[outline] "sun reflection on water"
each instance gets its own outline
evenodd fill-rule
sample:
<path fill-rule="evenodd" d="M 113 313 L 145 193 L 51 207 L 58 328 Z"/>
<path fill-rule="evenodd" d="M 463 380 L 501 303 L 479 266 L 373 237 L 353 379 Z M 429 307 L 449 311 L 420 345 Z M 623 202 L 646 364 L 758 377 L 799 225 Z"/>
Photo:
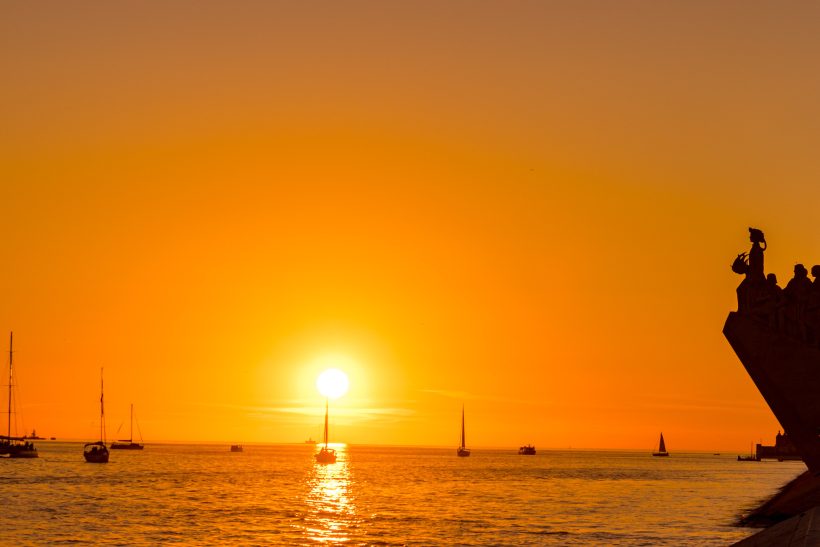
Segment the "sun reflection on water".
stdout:
<path fill-rule="evenodd" d="M 304 520 L 304 534 L 310 540 L 321 543 L 342 542 L 348 541 L 357 525 L 358 519 L 354 502 L 353 487 L 348 459 L 347 445 L 339 443 L 330 443 L 337 453 L 337 461 L 332 464 L 314 463 L 307 479 L 307 489 L 305 503 L 308 510 Z"/>

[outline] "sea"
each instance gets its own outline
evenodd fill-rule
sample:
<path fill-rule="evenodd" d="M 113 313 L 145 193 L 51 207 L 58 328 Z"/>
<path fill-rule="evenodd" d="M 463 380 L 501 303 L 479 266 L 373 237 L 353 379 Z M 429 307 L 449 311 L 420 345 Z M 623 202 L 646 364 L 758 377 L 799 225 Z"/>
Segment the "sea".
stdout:
<path fill-rule="evenodd" d="M 475 449 L 469 458 L 458 458 L 453 449 L 332 445 L 340 455 L 336 464 L 322 465 L 314 462 L 315 445 L 246 445 L 241 453 L 230 452 L 228 444 L 147 444 L 143 451 L 112 451 L 109 464 L 84 463 L 81 442 L 37 441 L 40 458 L 29 460 L 0 459 L 0 540 L 5 545 L 336 545 L 729 545 L 757 531 L 735 526 L 737 519 L 805 469 L 801 462 L 737 462 L 735 453 L 674 453 L 668 458 L 655 458 L 647 451 L 541 450 L 534 456 L 519 456 L 516 450 Z"/>

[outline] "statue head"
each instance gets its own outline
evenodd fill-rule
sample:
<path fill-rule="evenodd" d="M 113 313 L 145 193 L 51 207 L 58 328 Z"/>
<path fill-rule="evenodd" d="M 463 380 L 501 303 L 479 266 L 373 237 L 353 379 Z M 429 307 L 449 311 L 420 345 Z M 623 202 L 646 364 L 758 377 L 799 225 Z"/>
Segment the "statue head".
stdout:
<path fill-rule="evenodd" d="M 816 278 L 820 275 L 820 265 L 813 265 L 811 269 L 811 275 Z"/>
<path fill-rule="evenodd" d="M 803 264 L 798 263 L 794 267 L 794 275 L 798 278 L 807 277 L 808 273 L 806 269 Z"/>
<path fill-rule="evenodd" d="M 750 241 L 754 243 L 765 243 L 765 239 L 764 234 L 761 230 L 754 228 L 749 228 L 750 237 Z"/>

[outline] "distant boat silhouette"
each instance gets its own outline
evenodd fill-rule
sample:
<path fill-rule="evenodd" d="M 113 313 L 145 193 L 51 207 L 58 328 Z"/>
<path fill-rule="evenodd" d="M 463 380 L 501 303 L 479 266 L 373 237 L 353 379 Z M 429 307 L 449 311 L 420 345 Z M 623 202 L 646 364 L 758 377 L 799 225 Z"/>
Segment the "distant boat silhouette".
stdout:
<path fill-rule="evenodd" d="M 657 452 L 653 452 L 652 456 L 661 457 L 665 457 L 670 456 L 666 449 L 664 438 L 662 432 L 660 435 L 659 447 Z"/>
<path fill-rule="evenodd" d="M 465 428 L 464 409 L 463 405 L 462 412 L 461 437 L 461 444 L 457 450 L 457 455 L 460 457 L 467 457 L 471 454 L 470 450 L 466 448 L 465 437 Z"/>
<path fill-rule="evenodd" d="M 304 441 L 305 444 L 309 444 L 313 445 L 317 444 L 317 441 L 312 439 L 313 438 L 309 438 L 309 439 Z"/>
<path fill-rule="evenodd" d="M 534 446 L 529 444 L 519 448 L 519 455 L 536 455 L 536 450 Z"/>
<path fill-rule="evenodd" d="M 133 442 L 133 402 L 130 408 L 130 434 L 129 439 L 121 439 L 111 443 L 110 447 L 111 449 L 140 450 L 144 450 L 144 445 L 141 441 L 140 443 Z M 142 442 L 141 432 L 140 434 L 140 439 Z M 139 425 L 138 430 L 139 432 Z"/>
<path fill-rule="evenodd" d="M 243 452 L 243 446 L 240 444 L 233 444 L 235 445 L 231 445 L 230 450 L 232 452 Z"/>
<path fill-rule="evenodd" d="M 335 463 L 337 458 L 335 449 L 328 449 L 328 419 L 329 403 L 326 399 L 326 410 L 324 426 L 324 445 L 319 452 L 315 454 L 315 458 L 318 463 L 326 464 Z"/>
<path fill-rule="evenodd" d="M 755 452 L 753 448 L 753 441 L 750 444 L 750 452 L 748 456 L 744 456 L 738 455 L 737 457 L 737 461 L 761 461 L 761 459 Z"/>
<path fill-rule="evenodd" d="M 5 437 L 0 436 L 0 454 L 6 454 L 11 458 L 38 458 L 38 453 L 36 447 L 24 437 L 15 437 L 11 436 L 11 417 L 13 413 L 13 331 L 10 334 L 9 359 L 8 401 L 8 411 L 7 434 Z"/>
<path fill-rule="evenodd" d="M 40 440 L 45 440 L 45 438 L 43 437 L 38 436 L 36 432 L 36 429 L 33 429 L 31 434 L 29 435 L 23 436 L 23 439 Z"/>
<path fill-rule="evenodd" d="M 87 463 L 107 463 L 109 460 L 109 453 L 105 443 L 105 429 L 104 406 L 103 374 L 101 368 L 101 385 L 100 408 L 100 440 L 92 443 L 85 443 L 83 455 Z"/>

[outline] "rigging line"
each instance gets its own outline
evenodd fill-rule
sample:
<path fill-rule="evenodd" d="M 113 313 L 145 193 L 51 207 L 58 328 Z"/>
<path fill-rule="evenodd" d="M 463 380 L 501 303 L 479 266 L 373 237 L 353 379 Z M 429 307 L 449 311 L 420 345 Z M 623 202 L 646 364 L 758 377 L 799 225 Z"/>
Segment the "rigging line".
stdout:
<path fill-rule="evenodd" d="M 143 443 L 143 439 L 138 419 L 136 417 L 134 418 L 137 424 L 138 432 L 140 439 L 140 443 Z"/>

